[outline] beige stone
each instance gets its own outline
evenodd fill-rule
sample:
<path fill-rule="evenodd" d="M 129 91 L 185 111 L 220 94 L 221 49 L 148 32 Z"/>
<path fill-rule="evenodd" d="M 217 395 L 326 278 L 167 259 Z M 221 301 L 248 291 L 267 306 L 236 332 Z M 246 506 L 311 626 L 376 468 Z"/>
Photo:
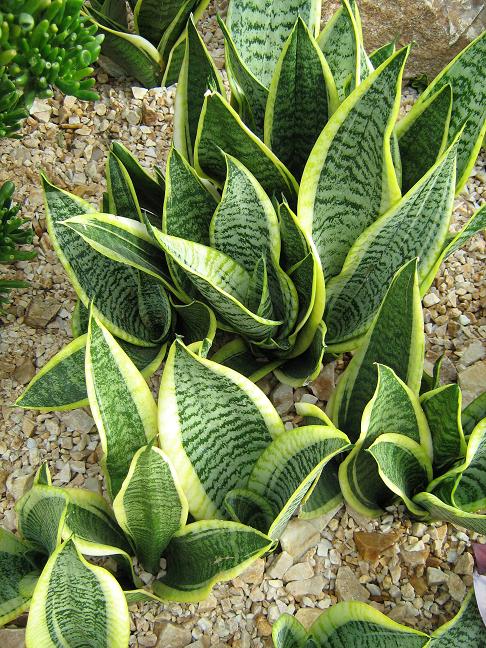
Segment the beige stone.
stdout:
<path fill-rule="evenodd" d="M 36 370 L 31 358 L 25 358 L 16 368 L 13 375 L 16 381 L 21 385 L 25 385 L 31 381 L 35 374 Z"/>
<path fill-rule="evenodd" d="M 295 618 L 308 630 L 310 627 L 323 612 L 323 610 L 316 608 L 300 608 L 295 615 Z"/>
<path fill-rule="evenodd" d="M 28 308 L 25 318 L 25 325 L 35 328 L 44 328 L 56 315 L 61 308 L 61 304 L 55 300 L 49 297 L 42 297 L 33 299 Z"/>
<path fill-rule="evenodd" d="M 459 373 L 459 383 L 462 393 L 462 401 L 463 407 L 465 407 L 484 391 L 484 386 L 486 383 L 486 360 L 483 360 L 468 367 L 463 371 Z"/>
<path fill-rule="evenodd" d="M 25 629 L 0 629 L 0 644 L 1 648 L 25 648 Z"/>
<path fill-rule="evenodd" d="M 294 559 L 299 557 L 309 548 L 316 545 L 321 537 L 313 525 L 305 520 L 293 519 L 289 523 L 282 535 L 280 540 L 282 549 L 291 555 Z"/>
<path fill-rule="evenodd" d="M 336 580 L 335 590 L 339 601 L 359 601 L 366 602 L 370 597 L 370 593 L 359 581 L 355 574 L 349 566 L 343 566 L 339 568 Z"/>
<path fill-rule="evenodd" d="M 158 639 L 157 648 L 185 648 L 192 642 L 192 635 L 190 630 L 170 623 L 164 623 L 160 624 L 161 631 L 158 634 Z M 156 632 L 158 629 L 156 624 L 156 626 Z"/>
<path fill-rule="evenodd" d="M 363 559 L 371 561 L 375 561 L 388 549 L 397 543 L 399 536 L 396 532 L 385 533 L 373 532 L 369 533 L 365 532 L 354 532 L 354 539 L 358 552 Z"/>

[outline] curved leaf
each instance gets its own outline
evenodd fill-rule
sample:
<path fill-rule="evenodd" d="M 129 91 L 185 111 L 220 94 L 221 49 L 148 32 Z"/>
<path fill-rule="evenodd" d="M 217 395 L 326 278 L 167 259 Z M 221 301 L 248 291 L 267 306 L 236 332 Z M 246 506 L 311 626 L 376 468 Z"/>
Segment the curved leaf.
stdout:
<path fill-rule="evenodd" d="M 42 485 L 36 485 L 27 492 L 17 503 L 15 507 L 17 514 L 18 528 L 19 534 L 37 550 L 50 555 L 60 543 L 62 530 L 67 510 L 67 496 L 64 490 L 50 486 Z"/>
<path fill-rule="evenodd" d="M 470 590 L 461 606 L 459 611 L 456 616 L 448 622 L 442 625 L 435 631 L 431 634 L 430 648 L 461 648 L 465 646 L 469 646 L 480 645 L 484 638 L 485 628 L 484 623 L 479 610 L 477 601 L 474 594 L 474 590 Z"/>
<path fill-rule="evenodd" d="M 461 471 L 452 493 L 452 502 L 461 509 L 467 512 L 474 512 L 486 508 L 486 418 L 483 418 L 477 425 L 471 434 L 468 444 L 467 449 L 465 465 Z"/>
<path fill-rule="evenodd" d="M 462 412 L 461 418 L 462 420 L 462 427 L 465 435 L 470 435 L 478 423 L 484 418 L 486 418 L 486 390 L 470 403 Z"/>
<path fill-rule="evenodd" d="M 468 513 L 461 510 L 444 502 L 435 495 L 428 492 L 423 492 L 414 496 L 413 500 L 415 504 L 428 512 L 432 520 L 444 521 L 476 532 L 483 535 L 486 534 L 486 515 L 482 514 Z"/>
<path fill-rule="evenodd" d="M 288 614 L 282 614 L 273 625 L 272 630 L 272 636 L 275 648 L 305 648 L 308 635 L 303 625 L 294 617 Z"/>

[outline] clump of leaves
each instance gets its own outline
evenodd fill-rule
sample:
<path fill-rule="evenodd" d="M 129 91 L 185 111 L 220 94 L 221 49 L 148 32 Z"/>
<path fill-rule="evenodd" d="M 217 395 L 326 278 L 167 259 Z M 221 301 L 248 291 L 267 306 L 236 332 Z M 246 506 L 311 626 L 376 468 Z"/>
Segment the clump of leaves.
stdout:
<path fill-rule="evenodd" d="M 28 219 L 23 218 L 19 215 L 20 205 L 14 205 L 12 199 L 15 189 L 13 182 L 7 181 L 0 187 L 0 264 L 7 264 L 21 260 L 29 260 L 35 257 L 35 252 L 31 251 L 18 250 L 21 245 L 32 243 L 33 233 Z M 11 280 L 0 280 L 0 313 L 3 313 L 2 305 L 6 304 L 8 300 L 7 296 L 9 291 L 16 288 L 22 288 L 28 286 L 27 282 Z"/>
<path fill-rule="evenodd" d="M 178 0 L 170 2 L 159 2 L 155 0 L 129 0 L 129 13 L 125 0 L 94 0 L 85 6 L 85 10 L 105 37 L 101 53 L 108 58 L 113 68 L 133 77 L 146 87 L 169 86 L 177 81 L 185 48 L 184 37 L 185 26 L 190 15 L 193 14 L 195 22 L 201 17 L 210 0 Z"/>
<path fill-rule="evenodd" d="M 63 92 L 87 100 L 94 100 L 99 97 L 92 89 L 95 80 L 90 77 L 93 71 L 92 65 L 98 57 L 103 36 L 96 35 L 97 29 L 81 15 L 83 0 L 4 0 L 0 12 L 0 131 L 9 136 L 15 129 L 15 125 L 23 116 L 22 111 L 28 110 L 36 97 L 44 98 L 52 95 L 52 87 L 56 87 Z"/>

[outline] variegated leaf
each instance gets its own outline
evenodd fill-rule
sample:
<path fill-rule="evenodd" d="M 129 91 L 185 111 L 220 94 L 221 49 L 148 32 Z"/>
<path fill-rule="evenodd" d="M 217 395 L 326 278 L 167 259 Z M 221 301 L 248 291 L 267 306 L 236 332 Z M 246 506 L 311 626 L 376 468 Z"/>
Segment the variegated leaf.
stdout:
<path fill-rule="evenodd" d="M 320 372 L 323 358 L 326 347 L 325 341 L 326 329 L 324 322 L 320 322 L 315 332 L 314 337 L 307 349 L 298 355 L 291 353 L 290 355 L 297 355 L 287 360 L 274 370 L 276 377 L 283 383 L 295 387 L 299 387 L 308 384 L 317 378 Z"/>
<path fill-rule="evenodd" d="M 270 373 L 282 363 L 282 360 L 275 360 L 269 361 L 262 357 L 256 356 L 251 350 L 247 343 L 241 338 L 236 338 L 222 346 L 211 358 L 215 362 L 225 366 L 236 371 L 246 377 L 253 382 L 257 382 Z"/>
<path fill-rule="evenodd" d="M 465 646 L 480 646 L 484 639 L 485 628 L 484 624 L 473 589 L 471 589 L 466 596 L 458 613 L 448 622 L 442 625 L 432 633 L 429 648 L 462 648 Z"/>
<path fill-rule="evenodd" d="M 210 0 L 204 0 L 202 3 L 197 0 L 193 0 L 190 6 L 183 0 L 167 0 L 162 3 L 152 0 L 138 0 L 135 5 L 134 12 L 134 24 L 136 32 L 157 46 L 163 35 L 179 12 L 182 7 L 185 11 L 186 21 L 192 11 L 200 4 L 207 6 Z"/>
<path fill-rule="evenodd" d="M 475 512 L 486 508 L 486 417 L 477 424 L 470 437 L 468 443 L 465 464 L 460 473 L 452 493 L 452 502 L 462 510 L 468 512 Z"/>
<path fill-rule="evenodd" d="M 282 614 L 273 625 L 272 630 L 272 636 L 275 648 L 305 648 L 308 640 L 308 635 L 303 625 L 294 617 L 289 614 Z"/>
<path fill-rule="evenodd" d="M 172 463 L 188 500 L 191 514 L 197 519 L 225 516 L 224 501 L 225 494 L 232 489 L 245 487 L 249 475 L 256 461 L 273 437 L 283 431 L 283 424 L 270 402 L 252 382 L 230 369 L 198 356 L 177 340 L 170 350 L 161 382 L 159 400 L 159 430 L 160 446 Z"/>
<path fill-rule="evenodd" d="M 67 510 L 67 495 L 62 489 L 44 485 L 36 485 L 24 494 L 22 498 L 17 502 L 16 507 L 19 535 L 41 553 L 51 554 L 60 543 L 62 530 Z"/>
<path fill-rule="evenodd" d="M 112 150 L 110 150 L 106 165 L 106 175 L 109 213 L 116 215 L 141 221 L 141 212 L 140 207 L 135 189 L 128 172 L 125 167 Z"/>
<path fill-rule="evenodd" d="M 396 41 L 392 41 L 379 48 L 370 54 L 370 61 L 374 68 L 376 69 L 392 56 L 396 50 Z"/>
<path fill-rule="evenodd" d="M 270 527 L 274 519 L 274 516 L 271 504 L 263 497 L 248 489 L 233 489 L 226 494 L 224 503 L 227 511 L 233 520 L 247 525 L 265 533 Z"/>
<path fill-rule="evenodd" d="M 456 507 L 446 503 L 441 499 L 432 493 L 428 492 L 422 492 L 414 496 L 414 503 L 421 508 L 427 511 L 432 520 L 436 520 L 453 524 L 476 532 L 482 535 L 486 534 L 486 514 L 468 513 Z"/>
<path fill-rule="evenodd" d="M 486 390 L 470 403 L 462 412 L 461 418 L 462 422 L 462 427 L 465 435 L 470 435 L 478 423 L 484 418 L 486 418 Z"/>
<path fill-rule="evenodd" d="M 394 167 L 390 142 L 394 124 L 399 111 L 402 73 L 409 49 L 403 49 L 396 54 L 357 88 L 343 105 L 334 113 L 318 139 L 305 168 L 302 180 L 297 213 L 303 227 L 314 240 L 326 278 L 338 275 L 351 247 L 362 232 L 399 199 L 401 195 Z"/>

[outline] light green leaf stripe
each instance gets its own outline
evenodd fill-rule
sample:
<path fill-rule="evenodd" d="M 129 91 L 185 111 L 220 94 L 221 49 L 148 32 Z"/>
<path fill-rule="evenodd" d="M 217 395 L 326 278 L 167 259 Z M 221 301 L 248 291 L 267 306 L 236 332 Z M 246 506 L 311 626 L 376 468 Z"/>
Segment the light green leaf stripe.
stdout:
<path fill-rule="evenodd" d="M 332 421 L 322 409 L 316 405 L 305 402 L 295 403 L 295 408 L 297 415 L 303 417 L 303 425 L 323 425 L 327 427 L 335 427 Z"/>
<path fill-rule="evenodd" d="M 486 418 L 486 390 L 470 403 L 462 412 L 462 427 L 465 435 L 470 435 L 478 423 L 484 418 Z"/>
<path fill-rule="evenodd" d="M 222 19 L 218 16 L 218 24 L 223 33 L 225 41 L 225 63 L 231 90 L 232 101 L 236 100 L 239 106 L 239 115 L 246 124 L 259 138 L 263 140 L 263 135 L 265 111 L 268 97 L 268 89 L 255 77 L 242 60 L 229 31 Z M 245 106 L 249 107 L 249 114 L 245 114 Z"/>
<path fill-rule="evenodd" d="M 431 635 L 430 648 L 460 648 L 464 646 L 480 646 L 484 638 L 485 626 L 480 614 L 473 588 L 468 593 L 457 615 L 447 623 L 442 625 Z"/>
<path fill-rule="evenodd" d="M 360 84 L 362 64 L 361 59 L 364 55 L 362 44 L 362 33 L 354 15 L 352 6 L 348 0 L 342 0 L 342 5 L 327 24 L 319 36 L 318 44 L 324 55 L 335 81 L 339 101 L 343 102 L 348 94 Z"/>
<path fill-rule="evenodd" d="M 22 538 L 28 542 L 39 552 L 51 554 L 60 543 L 62 528 L 67 510 L 67 494 L 61 489 L 43 485 L 36 485 L 27 492 L 17 503 L 15 507 L 17 514 L 18 530 Z"/>
<path fill-rule="evenodd" d="M 260 496 L 248 489 L 234 489 L 226 494 L 225 499 L 225 506 L 230 516 L 234 521 L 243 523 L 265 533 L 272 523 L 274 519 L 274 515 L 271 506 L 265 498 Z"/>
<path fill-rule="evenodd" d="M 464 456 L 466 452 L 466 446 L 461 421 L 461 408 L 462 398 L 460 388 L 454 384 L 439 387 L 422 395 L 420 399 L 421 406 L 425 413 L 431 431 L 434 449 L 433 462 L 435 468 L 448 467 L 459 458 Z"/>
<path fill-rule="evenodd" d="M 128 473 L 113 503 L 114 512 L 118 522 L 133 543 L 138 557 L 147 571 L 157 574 L 160 569 L 160 559 L 164 550 L 174 533 L 184 526 L 187 520 L 188 506 L 185 496 L 178 482 L 177 476 L 171 466 L 168 459 L 160 449 L 150 445 L 142 448 L 135 453 Z"/>
<path fill-rule="evenodd" d="M 30 547 L 22 542 L 14 535 L 5 529 L 0 528 L 0 581 L 2 585 L 0 589 L 0 627 L 15 619 L 28 609 L 33 590 L 40 572 L 29 555 Z"/>
<path fill-rule="evenodd" d="M 185 51 L 185 33 L 182 33 L 173 46 L 168 56 L 161 85 L 163 87 L 170 87 L 178 81 L 179 74 L 181 69 Z"/>
<path fill-rule="evenodd" d="M 134 365 L 109 332 L 95 318 L 91 316 L 86 353 L 86 380 L 88 396 L 92 414 L 98 429 L 104 454 L 102 464 L 107 481 L 108 490 L 113 496 L 117 494 L 128 472 L 132 458 L 137 450 L 157 435 L 157 409 L 148 385 Z"/>
<path fill-rule="evenodd" d="M 166 550 L 167 572 L 163 579 L 154 582 L 153 587 L 155 594 L 166 600 L 175 600 L 181 602 L 194 602 L 206 599 L 215 583 L 235 578 L 240 574 L 256 559 L 261 556 L 272 547 L 272 540 L 256 530 L 238 523 L 213 520 L 193 523 L 176 533 Z"/>
<path fill-rule="evenodd" d="M 245 304 L 247 298 L 250 276 L 242 266 L 222 252 L 212 248 L 180 238 L 166 235 L 159 231 L 154 229 L 155 235 L 159 243 L 166 253 L 183 270 L 202 296 L 214 307 L 217 313 L 222 315 L 227 323 L 236 330 L 252 339 L 261 340 L 271 337 L 272 333 L 282 322 L 277 320 L 266 319 L 250 311 Z"/>
<path fill-rule="evenodd" d="M 348 252 L 358 236 L 382 214 L 400 199 L 401 195 L 393 164 L 390 142 L 400 103 L 401 81 L 403 70 L 409 49 L 403 49 L 393 56 L 356 89 L 332 116 L 319 137 L 306 165 L 302 179 L 302 190 L 299 195 L 298 216 L 304 229 L 314 240 L 326 278 L 334 276 L 340 272 Z"/>
<path fill-rule="evenodd" d="M 52 479 L 50 471 L 46 462 L 40 466 L 35 475 L 33 483 L 34 486 L 38 484 L 43 485 L 48 485 L 48 486 L 52 485 Z"/>
<path fill-rule="evenodd" d="M 224 96 L 225 92 L 221 77 L 203 41 L 196 28 L 191 17 L 187 23 L 187 32 L 184 58 L 178 82 L 175 102 L 174 125 L 174 145 L 185 158 L 192 162 L 193 158 L 193 151 L 197 133 L 199 119 L 204 101 L 205 93 L 209 90 L 217 91 Z"/>
<path fill-rule="evenodd" d="M 88 402 L 85 373 L 85 357 L 87 334 L 75 339 L 55 355 L 35 376 L 16 402 L 15 406 L 27 409 L 35 409 L 41 412 L 58 411 L 65 411 L 87 406 Z M 122 340 L 118 340 L 119 344 L 145 378 L 148 379 L 160 366 L 165 356 L 167 347 L 165 344 L 152 347 L 138 347 Z"/>
<path fill-rule="evenodd" d="M 222 152 L 235 156 L 255 177 L 270 196 L 274 194 L 280 199 L 282 193 L 292 203 L 299 189 L 296 180 L 270 149 L 247 128 L 236 112 L 219 93 L 212 93 L 206 96 L 202 111 L 196 141 L 194 159 L 196 171 L 204 177 L 212 179 L 222 185 L 226 175 L 226 163 Z"/>
<path fill-rule="evenodd" d="M 421 103 L 421 112 L 416 111 L 414 121 L 407 120 L 403 127 L 399 124 L 396 130 L 399 142 L 402 167 L 402 189 L 404 193 L 413 187 L 435 163 L 438 158 L 443 152 L 447 145 L 453 98 L 451 85 L 446 85 L 436 94 L 431 96 L 429 100 Z"/>
<path fill-rule="evenodd" d="M 356 241 L 349 252 L 340 274 L 327 284 L 327 302 L 325 319 L 328 325 L 328 344 L 331 352 L 355 347 L 357 339 L 365 333 L 384 296 L 386 290 L 393 276 L 402 265 L 415 257 L 419 257 L 418 270 L 420 283 L 434 266 L 446 239 L 453 208 L 456 142 L 419 183 L 398 203 L 366 230 Z"/>
<path fill-rule="evenodd" d="M 122 590 L 112 575 L 103 568 L 89 564 L 77 550 L 73 541 L 69 540 L 56 550 L 47 563 L 38 582 L 33 595 L 26 632 L 26 648 L 63 648 L 67 646 L 90 646 L 90 648 L 126 648 L 130 635 L 130 622 L 127 604 Z"/>
<path fill-rule="evenodd" d="M 118 337 L 141 346 L 151 346 L 148 332 L 143 325 L 138 313 L 137 281 L 135 273 L 132 269 L 108 259 L 95 251 L 81 238 L 69 228 L 64 226 L 64 221 L 73 216 L 84 214 L 91 214 L 97 212 L 89 204 L 79 198 L 52 185 L 42 176 L 46 213 L 47 228 L 55 251 L 65 270 L 78 296 L 86 308 L 93 300 L 95 315 Z"/>
<path fill-rule="evenodd" d="M 109 151 L 106 167 L 106 175 L 109 211 L 112 214 L 140 221 L 141 219 L 141 212 L 136 193 L 128 172 L 121 161 L 117 157 L 112 150 Z"/>
<path fill-rule="evenodd" d="M 322 130 L 338 103 L 337 93 L 331 71 L 320 49 L 301 18 L 299 18 L 286 43 L 278 61 L 271 84 L 265 113 L 264 136 L 265 143 L 289 169 L 296 179 L 300 179 L 310 153 Z"/>
<path fill-rule="evenodd" d="M 427 510 L 432 520 L 444 521 L 476 532 L 483 535 L 486 534 L 486 515 L 465 512 L 458 508 L 445 503 L 432 493 L 425 492 L 415 495 L 414 503 L 423 509 Z"/>
<path fill-rule="evenodd" d="M 211 219 L 217 205 L 217 201 L 215 197 L 204 185 L 193 169 L 185 159 L 175 148 L 171 148 L 167 162 L 167 181 L 162 224 L 162 231 L 167 234 L 205 245 L 209 245 L 209 228 Z M 168 257 L 168 266 L 174 282 L 183 295 L 197 297 L 197 291 L 182 269 Z"/>
<path fill-rule="evenodd" d="M 233 370 L 198 356 L 176 340 L 169 353 L 162 378 L 159 397 L 159 430 L 160 446 L 172 463 L 188 500 L 191 514 L 198 520 L 225 516 L 224 497 L 229 490 L 245 487 L 249 475 L 257 459 L 273 437 L 283 432 L 283 423 L 268 399 L 253 383 Z"/>
<path fill-rule="evenodd" d="M 324 612 L 311 626 L 309 634 L 318 646 L 325 646 L 329 648 L 339 648 L 343 646 L 354 648 L 358 646 L 362 648 L 420 648 L 426 644 L 428 639 L 428 635 L 397 623 L 369 605 L 356 601 L 340 602 Z"/>
<path fill-rule="evenodd" d="M 422 103 L 426 101 L 448 83 L 452 86 L 453 96 L 453 104 L 448 137 L 449 146 L 464 128 L 458 147 L 458 155 L 456 193 L 460 192 L 465 185 L 478 154 L 486 132 L 486 112 L 484 108 L 486 101 L 486 85 L 484 81 L 484 67 L 486 59 L 486 32 L 483 32 L 450 63 L 431 83 L 420 97 L 412 109 L 400 125 L 400 129 L 405 130 L 409 122 L 414 121 L 421 108 Z"/>
<path fill-rule="evenodd" d="M 389 367 L 414 393 L 418 395 L 423 369 L 424 341 L 422 307 L 416 271 L 417 262 L 414 260 L 405 265 L 395 276 L 388 290 L 369 332 L 340 379 L 328 405 L 328 414 L 338 428 L 347 433 L 353 443 L 358 437 L 360 429 L 361 417 L 367 403 L 371 400 L 377 384 L 377 372 L 375 363 L 380 363 Z"/>
<path fill-rule="evenodd" d="M 424 488 L 430 481 L 433 475 L 431 462 L 423 448 L 412 439 L 399 434 L 389 433 L 380 436 L 367 450 L 377 462 L 379 475 L 388 488 L 402 499 L 410 511 L 417 517 L 424 517 L 424 510 L 415 504 L 412 498 L 416 493 Z"/>
<path fill-rule="evenodd" d="M 349 447 L 349 441 L 345 435 L 334 428 L 327 428 L 323 426 L 307 426 L 288 431 L 278 436 L 264 451 L 256 463 L 249 477 L 248 488 L 264 498 L 272 507 L 274 520 L 268 531 L 268 536 L 274 539 L 278 539 L 292 516 L 327 463 L 337 454 Z"/>
<path fill-rule="evenodd" d="M 320 23 L 321 0 L 232 0 L 228 9 L 227 24 L 242 59 L 248 68 L 265 87 L 269 86 L 275 65 L 283 46 L 289 35 L 295 23 L 296 19 L 300 16 L 307 25 L 315 37 Z"/>
<path fill-rule="evenodd" d="M 361 433 L 355 446 L 339 467 L 339 479 L 342 492 L 348 504 L 365 516 L 375 517 L 381 514 L 384 507 L 390 504 L 390 490 L 380 479 L 376 463 L 366 451 L 383 434 L 391 430 L 403 437 L 409 438 L 422 446 L 429 458 L 432 458 L 432 440 L 426 418 L 420 406 L 418 398 L 403 381 L 398 378 L 394 371 L 383 365 L 377 364 L 378 380 L 373 397 L 364 409 L 361 424 Z"/>
<path fill-rule="evenodd" d="M 461 509 L 467 512 L 475 512 L 486 508 L 486 418 L 483 418 L 477 425 L 473 431 L 468 443 L 466 458 L 466 466 L 461 472 L 452 493 L 452 502 Z"/>
<path fill-rule="evenodd" d="M 305 648 L 308 635 L 303 625 L 294 617 L 288 614 L 282 614 L 273 625 L 272 630 L 272 637 L 275 648 Z"/>

